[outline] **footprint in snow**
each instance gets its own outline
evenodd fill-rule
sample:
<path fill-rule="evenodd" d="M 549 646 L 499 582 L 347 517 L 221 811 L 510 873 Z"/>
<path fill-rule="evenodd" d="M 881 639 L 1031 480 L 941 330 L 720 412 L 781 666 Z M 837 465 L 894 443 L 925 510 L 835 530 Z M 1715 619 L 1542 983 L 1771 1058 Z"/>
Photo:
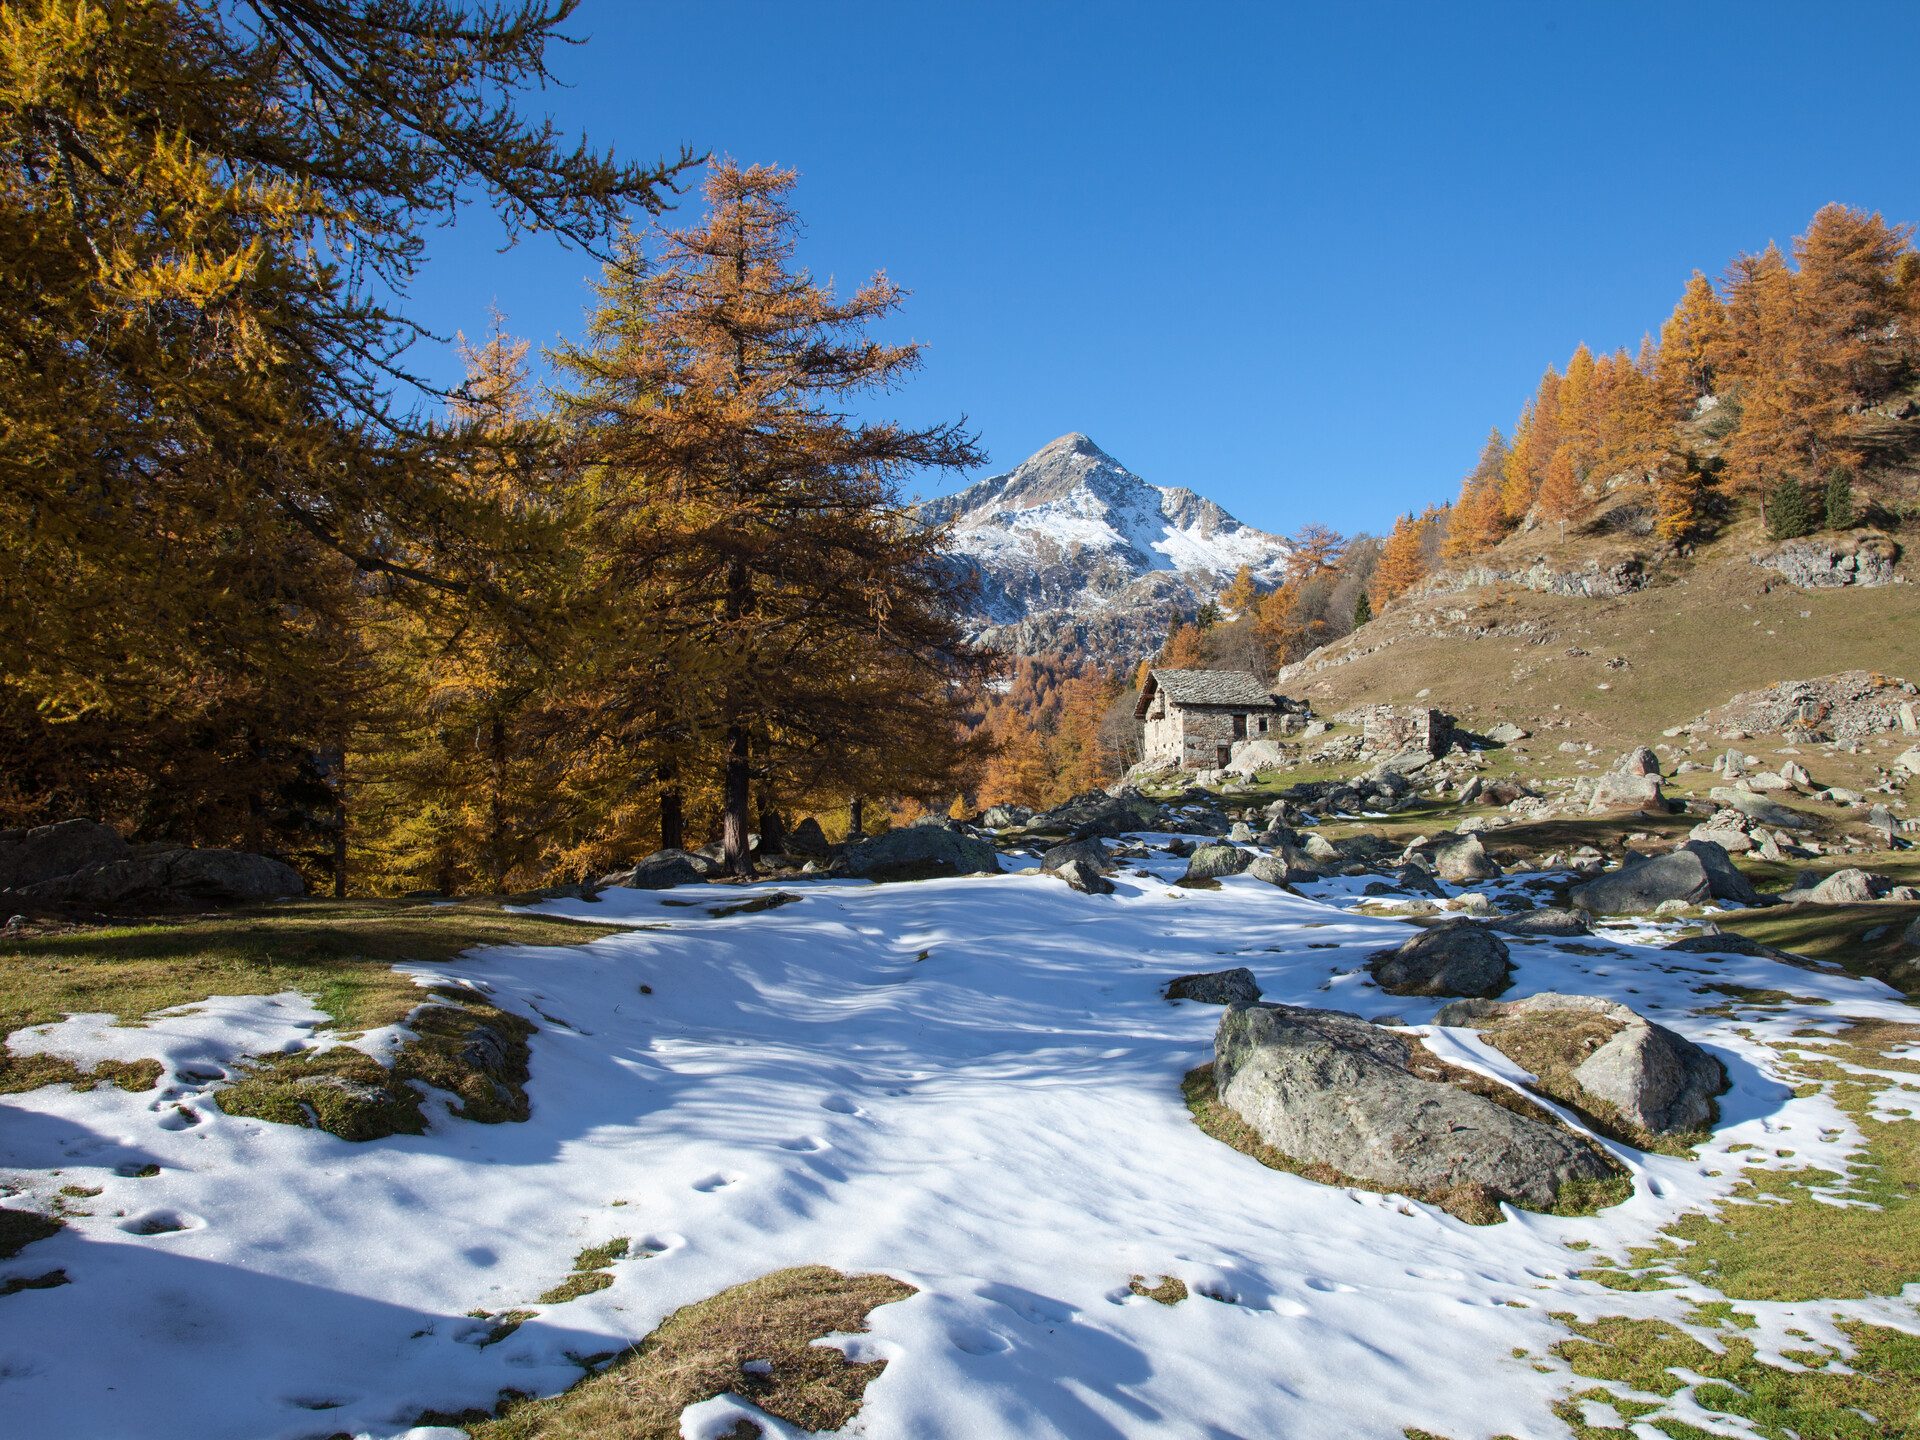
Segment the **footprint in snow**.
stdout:
<path fill-rule="evenodd" d="M 778 1142 L 780 1148 L 794 1152 L 809 1153 L 821 1151 L 831 1148 L 828 1143 L 819 1137 L 811 1135 L 803 1135 Z"/>
<path fill-rule="evenodd" d="M 714 1173 L 694 1182 L 692 1186 L 695 1190 L 706 1193 L 712 1193 L 739 1183 L 742 1177 L 720 1173 Z"/>
<path fill-rule="evenodd" d="M 1012 1349 L 1011 1342 L 996 1332 L 980 1327 L 961 1327 L 950 1332 L 950 1341 L 956 1348 L 968 1354 L 982 1356 L 1000 1353 Z"/>
<path fill-rule="evenodd" d="M 860 1115 L 862 1111 L 856 1102 L 850 1098 L 840 1095 L 833 1095 L 821 1101 L 821 1108 L 834 1113 L 849 1115 Z"/>
<path fill-rule="evenodd" d="M 207 1222 L 199 1217 L 182 1212 L 156 1208 L 125 1219 L 118 1226 L 123 1232 L 139 1236 L 155 1236 L 205 1228 Z"/>

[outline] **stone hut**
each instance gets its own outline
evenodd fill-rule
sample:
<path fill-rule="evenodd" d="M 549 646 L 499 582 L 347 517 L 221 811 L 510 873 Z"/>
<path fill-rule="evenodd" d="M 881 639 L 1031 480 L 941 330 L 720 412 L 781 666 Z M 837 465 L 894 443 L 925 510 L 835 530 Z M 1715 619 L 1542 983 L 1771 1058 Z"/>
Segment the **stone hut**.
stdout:
<path fill-rule="evenodd" d="M 1134 711 L 1144 725 L 1142 760 L 1146 766 L 1191 769 L 1222 768 L 1230 763 L 1236 742 L 1260 739 L 1279 732 L 1294 707 L 1270 691 L 1266 682 L 1249 672 L 1151 669 Z"/>
<path fill-rule="evenodd" d="M 1369 753 L 1393 755 L 1414 751 L 1424 751 L 1435 758 L 1444 755 L 1454 741 L 1452 719 L 1436 709 L 1420 707 L 1397 707 L 1382 705 L 1368 708 L 1363 721 L 1363 749 Z"/>

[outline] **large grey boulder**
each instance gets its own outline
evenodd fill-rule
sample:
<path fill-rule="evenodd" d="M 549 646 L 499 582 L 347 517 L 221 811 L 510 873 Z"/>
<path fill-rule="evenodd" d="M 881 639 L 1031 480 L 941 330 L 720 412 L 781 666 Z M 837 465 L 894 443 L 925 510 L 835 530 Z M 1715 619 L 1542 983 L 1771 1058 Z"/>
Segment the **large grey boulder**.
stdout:
<path fill-rule="evenodd" d="M 1040 868 L 1045 872 L 1053 872 L 1072 862 L 1081 862 L 1096 873 L 1103 874 L 1112 870 L 1115 865 L 1103 842 L 1096 836 L 1052 846 L 1042 854 Z"/>
<path fill-rule="evenodd" d="M 1231 844 L 1219 843 L 1207 843 L 1197 846 L 1189 860 L 1184 880 L 1210 879 L 1243 873 L 1253 862 L 1253 856 Z"/>
<path fill-rule="evenodd" d="M 1569 889 L 1569 901 L 1577 908 L 1603 914 L 1649 914 L 1665 901 L 1677 900 L 1689 905 L 1702 904 L 1712 896 L 1711 877 L 1700 856 L 1684 849 L 1669 854 L 1631 863 Z"/>
<path fill-rule="evenodd" d="M 0 889 L 25 887 L 72 873 L 92 865 L 128 858 L 134 852 L 111 826 L 83 818 L 28 829 L 0 829 Z"/>
<path fill-rule="evenodd" d="M 1812 819 L 1789 807 L 1768 799 L 1763 795 L 1727 787 L 1714 787 L 1708 792 L 1711 799 L 1738 810 L 1750 818 L 1770 827 L 1800 830 L 1814 827 Z"/>
<path fill-rule="evenodd" d="M 1867 903 L 1887 894 L 1893 885 L 1889 877 L 1871 874 L 1856 868 L 1845 868 L 1834 872 L 1795 899 L 1822 905 L 1837 905 Z"/>
<path fill-rule="evenodd" d="M 268 857 L 218 848 L 160 851 L 87 866 L 75 872 L 16 889 L 18 894 L 40 902 L 122 908 L 160 908 L 266 900 L 303 895 L 307 891 L 303 878 L 292 868 Z"/>
<path fill-rule="evenodd" d="M 1529 732 L 1509 722 L 1501 722 L 1486 731 L 1487 738 L 1501 745 L 1512 744 L 1529 736 Z"/>
<path fill-rule="evenodd" d="M 1201 1003 L 1223 1005 L 1256 1003 L 1259 999 L 1261 991 L 1251 971 L 1243 966 L 1229 970 L 1181 976 L 1169 982 L 1164 991 L 1169 1000 L 1186 999 Z"/>
<path fill-rule="evenodd" d="M 878 881 L 912 880 L 976 873 L 999 874 L 999 862 L 991 842 L 936 825 L 897 828 L 847 847 L 844 857 L 853 875 Z"/>
<path fill-rule="evenodd" d="M 1002 804 L 990 807 L 981 815 L 980 824 L 985 827 L 996 830 L 1026 825 L 1035 812 L 1028 807 Z"/>
<path fill-rule="evenodd" d="M 1292 845 L 1283 843 L 1273 847 L 1269 853 L 1253 860 L 1243 873 L 1276 886 L 1317 881 L 1323 878 L 1323 871 L 1301 850 Z"/>
<path fill-rule="evenodd" d="M 683 849 L 670 848 L 654 852 L 627 869 L 602 876 L 597 883 L 603 888 L 666 889 L 678 886 L 704 883 L 709 870 Z"/>
<path fill-rule="evenodd" d="M 1482 925 L 1463 917 L 1454 917 L 1420 930 L 1398 948 L 1376 951 L 1368 957 L 1367 968 L 1377 984 L 1390 993 L 1411 996 L 1493 996 L 1509 986 L 1511 969 L 1510 954 L 1504 942 Z"/>
<path fill-rule="evenodd" d="M 1487 928 L 1521 936 L 1573 937 L 1591 933 L 1591 922 L 1586 912 L 1576 909 L 1541 907 L 1487 923 Z"/>
<path fill-rule="evenodd" d="M 831 845 L 817 819 L 809 815 L 791 829 L 784 838 L 783 850 L 785 854 L 823 860 L 831 854 Z"/>
<path fill-rule="evenodd" d="M 1676 848 L 1696 856 L 1707 871 L 1711 898 L 1748 905 L 1770 904 L 1767 898 L 1758 892 L 1744 874 L 1733 864 L 1726 848 L 1714 840 L 1693 838 Z"/>
<path fill-rule="evenodd" d="M 1115 887 L 1095 865 L 1086 860 L 1077 858 L 1069 860 L 1053 869 L 1051 873 L 1079 892 L 1092 895 L 1114 893 Z"/>
<path fill-rule="evenodd" d="M 1653 774 L 1625 772 L 1610 772 L 1596 777 L 1587 813 L 1596 813 L 1607 809 L 1628 806 L 1644 808 L 1655 806 L 1664 809 L 1660 778 L 1656 770 Z"/>
<path fill-rule="evenodd" d="M 1614 769 L 1618 773 L 1643 777 L 1650 776 L 1658 777 L 1661 772 L 1658 756 L 1647 746 L 1639 746 L 1623 755 L 1615 764 Z"/>
<path fill-rule="evenodd" d="M 1499 864 L 1487 853 L 1477 835 L 1469 833 L 1441 835 L 1423 849 L 1432 857 L 1434 872 L 1442 879 L 1456 883 L 1498 878 L 1502 873 Z"/>
<path fill-rule="evenodd" d="M 1714 1119 L 1714 1098 L 1728 1086 L 1724 1064 L 1697 1045 L 1620 1003 L 1594 996 L 1542 993 L 1517 1001 L 1462 1000 L 1441 1008 L 1436 1024 L 1476 1028 L 1487 1042 L 1534 1072 L 1547 1092 L 1598 1117 L 1656 1137 L 1698 1133 Z"/>
<path fill-rule="evenodd" d="M 1407 1039 L 1346 1013 L 1275 1005 L 1234 1005 L 1228 1007 L 1216 1034 L 1214 1074 L 1218 1095 L 1272 1146 L 1298 1163 L 1327 1166 L 1342 1175 L 1407 1192 L 1434 1197 L 1475 1187 L 1489 1197 L 1537 1209 L 1548 1209 L 1569 1182 L 1605 1180 L 1617 1172 L 1611 1162 L 1587 1141 L 1545 1121 L 1524 1116 L 1459 1087 L 1413 1074 L 1414 1049 Z"/>

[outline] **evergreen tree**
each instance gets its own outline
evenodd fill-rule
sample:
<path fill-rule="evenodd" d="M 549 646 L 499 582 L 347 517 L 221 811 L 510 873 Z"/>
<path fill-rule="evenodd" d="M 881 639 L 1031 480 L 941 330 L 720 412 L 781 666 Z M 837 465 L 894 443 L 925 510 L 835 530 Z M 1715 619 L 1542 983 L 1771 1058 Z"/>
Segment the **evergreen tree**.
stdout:
<path fill-rule="evenodd" d="M 1724 461 L 1716 457 L 1703 459 L 1689 450 L 1678 462 L 1670 462 L 1660 470 L 1656 484 L 1658 512 L 1657 533 L 1665 540 L 1678 544 L 1697 538 L 1709 512 L 1710 498 L 1724 468 Z"/>
<path fill-rule="evenodd" d="M 1772 539 L 1783 540 L 1809 535 L 1818 527 L 1818 516 L 1804 485 L 1794 476 L 1782 475 L 1767 490 L 1765 495 L 1768 531 Z"/>
<path fill-rule="evenodd" d="M 1372 617 L 1372 610 L 1370 598 L 1366 592 L 1362 589 L 1355 602 L 1352 617 L 1352 626 L 1356 630 L 1368 623 Z"/>
<path fill-rule="evenodd" d="M 1856 520 L 1849 474 L 1844 467 L 1836 466 L 1829 472 L 1824 493 L 1824 528 L 1834 530 L 1848 529 L 1854 525 Z"/>
<path fill-rule="evenodd" d="M 573 458 L 589 472 L 611 586 L 660 598 L 649 624 L 706 656 L 711 672 L 698 687 L 674 686 L 680 750 L 718 775 L 729 869 L 749 871 L 750 794 L 756 778 L 774 792 L 813 793 L 829 787 L 941 799 L 968 787 L 989 743 L 960 740 L 960 705 L 995 660 L 964 642 L 954 617 L 964 605 L 964 583 L 943 559 L 943 533 L 920 526 L 899 497 L 898 479 L 911 468 L 968 468 L 984 462 L 971 437 L 952 424 L 918 429 L 854 419 L 841 408 L 863 391 L 891 389 L 917 366 L 920 346 L 879 344 L 864 332 L 897 310 L 903 292 L 879 276 L 843 300 L 792 264 L 799 222 L 789 202 L 793 173 L 726 163 L 713 168 L 705 189 L 711 211 L 697 227 L 662 233 L 651 261 L 633 239 L 609 267 L 589 346 L 564 348 L 555 359 L 573 382 L 562 403 L 577 436 Z M 620 687 L 620 705 L 653 710 L 656 694 Z"/>

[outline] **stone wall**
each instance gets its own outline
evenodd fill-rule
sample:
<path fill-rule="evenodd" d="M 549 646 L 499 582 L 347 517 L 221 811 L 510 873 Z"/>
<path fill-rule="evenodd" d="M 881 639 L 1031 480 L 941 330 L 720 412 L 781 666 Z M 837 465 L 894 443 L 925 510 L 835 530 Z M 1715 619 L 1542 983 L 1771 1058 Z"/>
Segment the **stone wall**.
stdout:
<path fill-rule="evenodd" d="M 1220 752 L 1230 753 L 1236 739 L 1261 739 L 1281 733 L 1290 721 L 1295 729 L 1306 722 L 1298 717 L 1244 707 L 1224 706 L 1170 705 L 1158 700 L 1144 722 L 1142 746 L 1143 763 L 1192 769 L 1214 769 L 1227 762 Z M 1235 714 L 1247 717 L 1244 734 L 1236 738 L 1233 722 Z"/>

